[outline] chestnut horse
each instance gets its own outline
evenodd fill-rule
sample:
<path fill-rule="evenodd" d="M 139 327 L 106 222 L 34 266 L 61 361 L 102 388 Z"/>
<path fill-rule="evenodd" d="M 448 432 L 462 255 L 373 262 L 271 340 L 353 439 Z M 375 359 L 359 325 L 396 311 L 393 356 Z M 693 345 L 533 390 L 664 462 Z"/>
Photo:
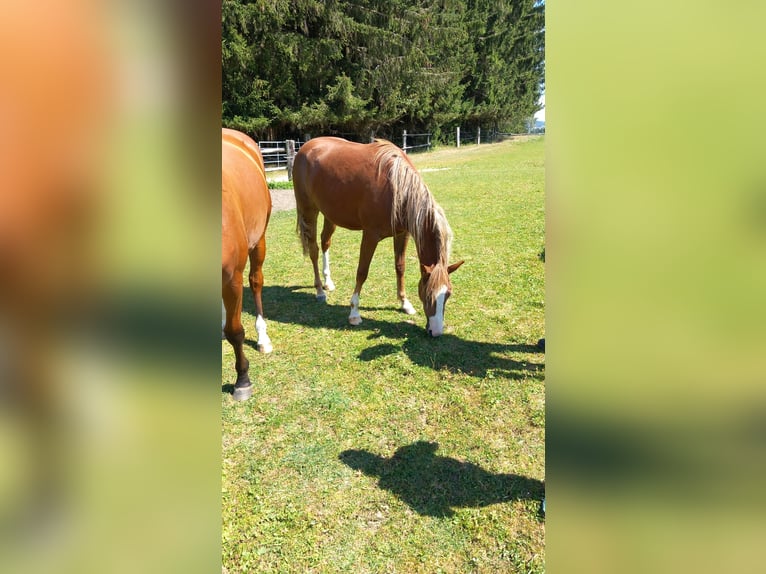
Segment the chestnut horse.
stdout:
<path fill-rule="evenodd" d="M 250 262 L 249 281 L 256 307 L 257 349 L 265 353 L 271 352 L 272 346 L 266 330 L 261 297 L 263 282 L 262 267 L 266 253 L 265 234 L 271 212 L 271 198 L 265 176 L 263 158 L 257 145 L 251 138 L 240 132 L 224 128 L 222 132 L 222 295 L 225 312 L 224 335 L 234 349 L 237 378 L 233 394 L 234 400 L 244 400 L 252 395 L 252 386 L 248 375 L 249 363 L 244 354 L 243 345 L 245 335 L 241 320 L 243 296 L 243 274 L 248 258 Z"/>
<path fill-rule="evenodd" d="M 405 252 L 410 234 L 414 239 L 420 264 L 421 277 L 418 290 L 427 319 L 426 330 L 432 337 L 440 336 L 444 329 L 444 306 L 453 289 L 448 275 L 464 263 L 448 264 L 452 232 L 442 209 L 436 202 L 415 168 L 403 151 L 388 141 L 378 140 L 369 144 L 360 144 L 333 137 L 321 137 L 310 140 L 302 146 L 294 161 L 293 173 L 297 212 L 297 230 L 302 242 L 304 253 L 310 256 L 313 266 L 317 300 L 326 301 L 325 287 L 329 292 L 335 288 L 330 275 L 329 252 L 332 234 L 337 226 L 353 230 L 363 230 L 355 287 L 351 300 L 350 324 L 358 326 L 362 321 L 359 311 L 359 296 L 377 245 L 382 239 L 393 236 L 398 296 L 402 312 L 414 314 L 415 310 L 407 298 L 404 286 Z M 325 217 L 321 235 L 324 283 L 320 279 L 318 264 L 317 220 L 320 211 Z"/>

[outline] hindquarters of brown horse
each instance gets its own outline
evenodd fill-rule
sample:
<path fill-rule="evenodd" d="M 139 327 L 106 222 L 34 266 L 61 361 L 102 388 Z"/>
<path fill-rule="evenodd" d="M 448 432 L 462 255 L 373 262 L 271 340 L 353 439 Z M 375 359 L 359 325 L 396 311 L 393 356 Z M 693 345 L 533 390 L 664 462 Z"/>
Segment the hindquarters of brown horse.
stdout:
<path fill-rule="evenodd" d="M 243 295 L 243 275 L 249 258 L 250 262 L 249 280 L 255 304 L 258 320 L 263 321 L 263 310 L 261 294 L 263 285 L 262 265 L 266 254 L 265 234 L 271 212 L 271 199 L 265 175 L 263 159 L 256 143 L 243 133 L 224 128 L 222 132 L 222 296 L 226 313 L 224 334 L 234 350 L 237 379 L 234 390 L 234 398 L 240 400 L 248 398 L 253 392 L 248 373 L 249 363 L 243 352 L 245 334 L 241 319 Z M 259 338 L 259 349 L 268 352 L 271 344 L 266 339 L 264 325 L 263 334 Z"/>

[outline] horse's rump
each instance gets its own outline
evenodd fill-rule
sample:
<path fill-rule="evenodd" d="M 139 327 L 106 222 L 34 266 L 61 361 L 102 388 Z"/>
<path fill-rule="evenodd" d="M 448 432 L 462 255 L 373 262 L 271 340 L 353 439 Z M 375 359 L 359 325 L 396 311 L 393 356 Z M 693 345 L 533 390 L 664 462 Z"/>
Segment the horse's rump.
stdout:
<path fill-rule="evenodd" d="M 228 233 L 245 232 L 248 248 L 252 249 L 265 231 L 271 212 L 271 198 L 265 175 L 262 156 L 255 142 L 243 134 L 232 130 L 222 129 L 222 222 L 224 237 Z"/>

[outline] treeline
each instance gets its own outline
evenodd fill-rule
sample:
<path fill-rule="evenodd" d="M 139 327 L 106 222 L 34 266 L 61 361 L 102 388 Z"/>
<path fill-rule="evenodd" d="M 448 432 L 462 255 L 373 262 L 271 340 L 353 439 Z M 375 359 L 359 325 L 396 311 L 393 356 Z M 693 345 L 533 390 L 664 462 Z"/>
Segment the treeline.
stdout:
<path fill-rule="evenodd" d="M 400 130 L 433 132 L 436 138 L 453 132 L 455 126 L 479 126 L 511 131 L 521 130 L 536 110 L 544 78 L 544 0 L 222 0 L 223 123 L 264 139 L 309 133 L 391 134 Z"/>

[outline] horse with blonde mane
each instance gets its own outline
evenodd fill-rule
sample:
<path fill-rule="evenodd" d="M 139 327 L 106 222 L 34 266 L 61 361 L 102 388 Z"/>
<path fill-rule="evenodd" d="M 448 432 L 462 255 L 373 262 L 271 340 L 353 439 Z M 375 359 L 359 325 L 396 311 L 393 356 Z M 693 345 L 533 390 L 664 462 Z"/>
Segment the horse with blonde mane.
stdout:
<path fill-rule="evenodd" d="M 435 338 L 443 333 L 445 304 L 452 291 L 449 275 L 464 263 L 449 264 L 452 233 L 443 210 L 436 202 L 414 166 L 402 150 L 388 141 L 378 140 L 369 144 L 360 144 L 333 137 L 319 137 L 311 140 L 302 146 L 294 161 L 293 174 L 297 213 L 297 229 L 305 254 L 310 257 L 313 267 L 317 300 L 326 301 L 325 289 L 332 292 L 336 287 L 331 279 L 329 249 L 336 226 L 363 232 L 354 293 L 351 299 L 350 324 L 357 325 L 362 322 L 359 310 L 359 297 L 378 243 L 385 238 L 393 236 L 398 297 L 401 310 L 408 314 L 415 314 L 415 309 L 406 297 L 404 285 L 405 253 L 410 235 L 414 239 L 420 264 L 421 276 L 418 291 L 427 320 L 426 331 Z M 321 239 L 324 281 L 320 279 L 318 263 L 317 220 L 320 211 L 324 217 Z"/>
<path fill-rule="evenodd" d="M 271 197 L 265 177 L 263 158 L 257 145 L 253 140 L 241 132 L 222 128 L 222 297 L 225 310 L 224 335 L 234 349 L 237 377 L 233 394 L 234 400 L 244 400 L 252 396 L 252 385 L 248 374 L 249 362 L 244 353 L 243 347 L 245 332 L 241 322 L 243 295 L 243 273 L 249 257 L 250 264 L 249 281 L 256 307 L 256 329 L 258 337 L 257 349 L 265 353 L 271 352 L 272 346 L 266 331 L 261 294 L 263 285 L 262 267 L 266 253 L 265 234 L 271 212 Z"/>

